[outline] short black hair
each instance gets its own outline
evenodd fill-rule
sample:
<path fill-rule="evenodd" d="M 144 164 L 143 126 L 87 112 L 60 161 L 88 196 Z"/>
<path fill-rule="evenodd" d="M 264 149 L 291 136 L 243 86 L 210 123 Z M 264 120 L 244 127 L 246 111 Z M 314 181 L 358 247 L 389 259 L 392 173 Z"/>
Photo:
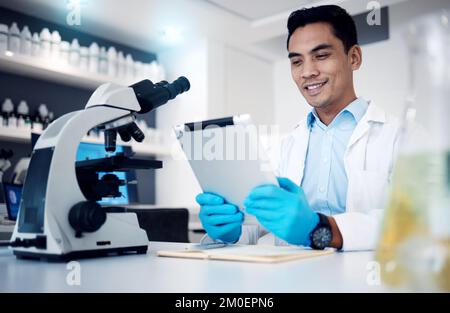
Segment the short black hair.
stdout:
<path fill-rule="evenodd" d="M 343 43 L 346 54 L 351 47 L 358 44 L 357 32 L 355 23 L 353 19 L 346 10 L 336 5 L 325 5 L 321 6 L 300 9 L 291 13 L 288 19 L 287 26 L 289 34 L 287 40 L 287 48 L 289 48 L 289 42 L 292 35 L 297 28 L 307 26 L 305 25 L 322 22 L 327 23 L 332 27 L 334 35 L 343 42 Z"/>

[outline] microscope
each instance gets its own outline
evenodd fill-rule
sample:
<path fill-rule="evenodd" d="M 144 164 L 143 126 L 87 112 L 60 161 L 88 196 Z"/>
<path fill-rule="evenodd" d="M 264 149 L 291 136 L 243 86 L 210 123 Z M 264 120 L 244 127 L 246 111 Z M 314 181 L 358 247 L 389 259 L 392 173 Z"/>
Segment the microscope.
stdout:
<path fill-rule="evenodd" d="M 163 167 L 161 161 L 135 158 L 121 154 L 104 158 L 81 161 L 76 161 L 77 150 L 80 142 L 87 133 L 94 129 L 104 132 L 105 148 L 107 152 L 115 152 L 117 134 L 125 142 L 133 140 L 140 142 L 146 137 L 135 123 L 137 114 L 144 114 L 157 108 L 190 88 L 190 83 L 184 76 L 171 83 L 164 81 L 155 84 L 148 80 L 144 80 L 128 87 L 107 83 L 100 86 L 94 91 L 84 109 L 66 114 L 57 119 L 48 126 L 36 143 L 31 158 L 22 194 L 18 219 L 10 243 L 14 253 L 19 258 L 29 258 L 61 261 L 89 257 L 132 253 L 143 254 L 147 252 L 148 242 L 146 232 L 139 227 L 136 214 L 119 207 L 103 207 L 97 202 L 105 197 L 117 197 L 122 196 L 118 187 L 127 183 L 110 172 L 137 169 L 155 169 Z"/>

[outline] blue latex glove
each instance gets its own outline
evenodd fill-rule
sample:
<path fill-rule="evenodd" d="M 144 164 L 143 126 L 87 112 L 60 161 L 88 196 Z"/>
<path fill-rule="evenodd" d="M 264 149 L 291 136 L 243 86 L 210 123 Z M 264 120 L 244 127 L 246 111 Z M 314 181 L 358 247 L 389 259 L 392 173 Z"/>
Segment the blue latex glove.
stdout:
<path fill-rule="evenodd" d="M 291 244 L 309 246 L 310 244 L 310 234 L 319 222 L 319 218 L 318 214 L 312 211 L 308 203 L 303 190 L 289 179 L 277 177 L 280 187 L 273 185 L 265 185 L 254 188 L 245 201 L 246 213 L 254 215 L 263 226 L 279 238 Z"/>
<path fill-rule="evenodd" d="M 202 193 L 196 196 L 197 203 L 201 206 L 199 217 L 204 228 L 210 237 L 215 240 L 220 240 L 226 243 L 234 243 L 239 240 L 242 230 L 242 225 L 244 218 L 243 213 L 239 211 L 235 205 L 228 203 L 220 196 L 210 193 Z"/>

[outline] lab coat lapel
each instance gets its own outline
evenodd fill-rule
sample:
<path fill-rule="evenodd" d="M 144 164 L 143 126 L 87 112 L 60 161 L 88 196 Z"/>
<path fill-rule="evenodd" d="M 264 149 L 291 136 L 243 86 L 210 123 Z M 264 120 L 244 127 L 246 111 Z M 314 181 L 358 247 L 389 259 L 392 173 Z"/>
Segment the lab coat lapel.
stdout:
<path fill-rule="evenodd" d="M 373 190 L 370 189 L 374 180 L 372 179 L 373 173 L 368 173 L 364 171 L 364 165 L 366 161 L 367 146 L 370 142 L 370 133 L 373 123 L 386 123 L 386 113 L 380 108 L 369 102 L 369 106 L 366 113 L 356 127 L 349 141 L 344 158 L 344 163 L 345 169 L 348 179 L 348 186 L 346 204 L 346 211 L 349 212 L 362 209 L 357 205 L 361 206 L 363 202 L 361 199 L 365 199 L 367 194 L 374 194 Z"/>
<path fill-rule="evenodd" d="M 384 111 L 382 110 L 370 101 L 369 100 L 369 105 L 366 113 L 357 125 L 350 139 L 347 147 L 347 151 L 349 151 L 353 145 L 363 137 L 369 130 L 371 126 L 369 122 L 379 122 L 384 123 L 386 118 Z"/>
<path fill-rule="evenodd" d="M 293 134 L 294 138 L 292 147 L 288 157 L 286 176 L 298 185 L 300 185 L 303 177 L 306 157 L 309 139 L 309 128 L 308 130 L 306 119 L 299 123 Z"/>

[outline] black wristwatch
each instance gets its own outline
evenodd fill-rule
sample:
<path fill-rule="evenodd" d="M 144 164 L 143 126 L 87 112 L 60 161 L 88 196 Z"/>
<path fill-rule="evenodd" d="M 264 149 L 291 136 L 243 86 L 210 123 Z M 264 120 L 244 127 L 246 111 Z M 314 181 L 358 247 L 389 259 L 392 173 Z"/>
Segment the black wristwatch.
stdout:
<path fill-rule="evenodd" d="M 330 245 L 332 238 L 332 232 L 330 223 L 327 216 L 320 213 L 317 213 L 319 217 L 319 222 L 310 234 L 311 248 L 316 249 L 322 250 Z"/>

